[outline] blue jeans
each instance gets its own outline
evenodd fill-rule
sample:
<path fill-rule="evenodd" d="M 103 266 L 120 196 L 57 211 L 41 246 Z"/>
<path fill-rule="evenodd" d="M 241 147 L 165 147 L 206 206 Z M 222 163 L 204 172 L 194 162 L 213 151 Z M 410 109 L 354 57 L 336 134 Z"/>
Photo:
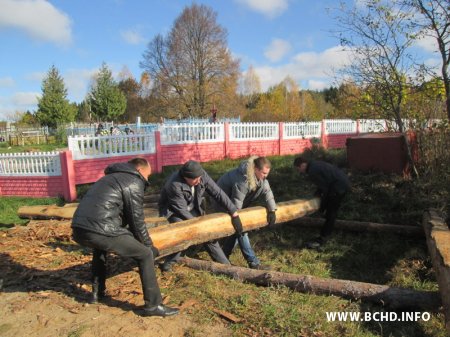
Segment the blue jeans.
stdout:
<path fill-rule="evenodd" d="M 239 244 L 241 251 L 245 259 L 249 265 L 256 265 L 260 264 L 260 262 L 251 246 L 248 235 L 248 233 L 244 233 L 242 236 L 238 237 L 237 235 L 233 235 L 224 239 L 222 244 L 222 248 L 226 256 L 229 257 L 237 243 Z"/>

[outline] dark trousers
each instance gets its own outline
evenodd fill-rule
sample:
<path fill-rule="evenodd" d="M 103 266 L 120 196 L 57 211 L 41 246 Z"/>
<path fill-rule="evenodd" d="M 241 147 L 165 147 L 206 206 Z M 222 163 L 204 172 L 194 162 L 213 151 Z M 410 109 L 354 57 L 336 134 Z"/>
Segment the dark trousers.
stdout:
<path fill-rule="evenodd" d="M 138 241 L 131 235 L 122 235 L 114 237 L 110 237 L 91 232 L 78 228 L 73 228 L 73 240 L 83 246 L 93 248 L 92 273 L 93 281 L 99 283 L 99 290 L 104 290 L 106 275 L 106 258 L 107 252 L 113 252 L 120 256 L 133 258 L 137 262 L 141 281 L 144 298 L 145 302 L 152 306 L 161 304 L 162 300 L 161 293 L 158 284 L 154 268 L 154 258 L 151 249 Z"/>
<path fill-rule="evenodd" d="M 230 264 L 229 260 L 224 253 L 218 241 L 213 241 L 205 243 L 205 248 L 209 254 L 213 261 L 224 264 Z M 182 251 L 177 253 L 171 254 L 166 257 L 163 264 L 173 264 L 179 261 Z M 179 222 L 184 220 L 175 216 L 171 216 L 168 220 L 170 224 L 171 223 Z M 191 211 L 191 213 L 194 217 L 201 216 L 197 211 Z"/>
<path fill-rule="evenodd" d="M 321 230 L 320 234 L 323 239 L 330 236 L 334 228 L 335 222 L 337 217 L 338 211 L 341 205 L 341 203 L 345 196 L 345 194 L 329 194 L 322 202 L 325 204 L 320 207 L 324 209 L 325 215 L 325 222 Z"/>

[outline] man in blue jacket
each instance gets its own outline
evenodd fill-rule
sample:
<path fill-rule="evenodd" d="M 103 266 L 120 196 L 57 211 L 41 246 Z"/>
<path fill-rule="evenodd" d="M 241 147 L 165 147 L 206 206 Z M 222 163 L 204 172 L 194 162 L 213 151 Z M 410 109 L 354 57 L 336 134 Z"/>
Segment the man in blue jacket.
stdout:
<path fill-rule="evenodd" d="M 306 244 L 307 248 L 315 249 L 318 248 L 328 240 L 333 230 L 340 205 L 346 194 L 351 188 L 349 180 L 346 174 L 337 167 L 324 161 L 314 160 L 308 160 L 304 157 L 300 156 L 294 159 L 294 167 L 302 174 L 306 174 L 313 183 L 317 186 L 317 190 L 315 194 L 321 198 L 320 208 L 319 211 L 325 214 L 325 222 L 320 232 L 321 236 Z"/>
<path fill-rule="evenodd" d="M 242 161 L 238 167 L 226 173 L 220 177 L 217 183 L 230 198 L 238 210 L 249 207 L 251 203 L 257 200 L 258 198 L 263 197 L 266 205 L 267 213 L 267 220 L 269 225 L 273 225 L 276 221 L 276 203 L 271 188 L 267 179 L 271 169 L 271 162 L 265 157 L 251 156 L 248 160 Z M 269 267 L 261 264 L 252 247 L 247 232 L 242 235 L 234 235 L 224 239 L 222 242 L 222 248 L 226 256 L 230 256 L 235 245 L 239 243 L 240 249 L 250 268 L 255 269 L 267 270 Z M 214 204 L 217 211 L 223 211 L 218 205 Z"/>
<path fill-rule="evenodd" d="M 168 316 L 177 314 L 179 310 L 162 304 L 162 299 L 154 268 L 154 260 L 159 254 L 158 250 L 154 247 L 144 221 L 144 212 L 143 205 L 145 188 L 148 184 L 148 177 L 151 173 L 151 167 L 145 158 L 135 158 L 126 163 L 118 163 L 108 166 L 105 170 L 105 175 L 94 184 L 80 202 L 72 221 L 73 239 L 79 244 L 93 249 L 92 272 L 93 285 L 92 302 L 96 302 L 105 296 L 106 266 L 107 252 L 113 252 L 121 256 L 133 258 L 138 264 L 145 304 L 140 314 L 144 316 Z"/>
<path fill-rule="evenodd" d="M 202 207 L 202 202 L 204 198 L 205 192 L 209 194 L 211 198 L 219 204 L 230 214 L 232 223 L 237 233 L 242 234 L 243 230 L 241 221 L 238 214 L 235 206 L 224 192 L 204 170 L 198 162 L 191 160 L 183 165 L 179 171 L 173 173 L 166 182 L 161 192 L 158 204 L 160 216 L 166 217 L 170 223 L 178 222 L 200 216 L 205 213 Z M 213 260 L 225 264 L 230 264 L 217 241 L 206 243 L 206 248 Z M 166 257 L 165 262 L 159 266 L 163 272 L 168 272 L 172 270 L 172 265 L 178 261 L 181 253 L 176 253 Z"/>

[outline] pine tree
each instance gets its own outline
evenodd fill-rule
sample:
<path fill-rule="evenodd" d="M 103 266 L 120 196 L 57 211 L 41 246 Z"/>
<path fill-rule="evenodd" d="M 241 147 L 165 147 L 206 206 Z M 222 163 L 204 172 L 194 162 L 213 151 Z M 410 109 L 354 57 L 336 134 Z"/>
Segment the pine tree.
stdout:
<path fill-rule="evenodd" d="M 45 125 L 55 129 L 58 124 L 74 121 L 76 110 L 67 98 L 67 90 L 58 70 L 53 64 L 42 84 L 42 97 L 38 99 L 38 108 L 36 116 L 41 125 Z"/>
<path fill-rule="evenodd" d="M 116 120 L 119 116 L 123 115 L 126 109 L 126 98 L 112 77 L 112 73 L 105 63 L 103 63 L 99 71 L 97 78 L 92 87 L 88 98 L 91 108 L 92 113 L 101 120 Z"/>

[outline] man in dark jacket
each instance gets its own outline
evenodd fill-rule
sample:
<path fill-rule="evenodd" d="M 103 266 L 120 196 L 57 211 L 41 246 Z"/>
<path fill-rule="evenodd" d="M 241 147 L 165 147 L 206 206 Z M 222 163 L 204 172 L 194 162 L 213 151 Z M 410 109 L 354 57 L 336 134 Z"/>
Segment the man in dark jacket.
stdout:
<path fill-rule="evenodd" d="M 161 192 L 158 205 L 160 216 L 166 217 L 171 224 L 203 215 L 202 202 L 206 192 L 232 216 L 231 220 L 236 232 L 242 234 L 243 230 L 241 221 L 237 213 L 237 209 L 226 194 L 217 185 L 207 173 L 206 173 L 198 162 L 191 160 L 187 162 L 167 180 Z M 227 258 L 224 254 L 218 242 L 214 241 L 206 244 L 206 248 L 213 260 L 226 264 L 230 264 Z M 163 272 L 171 271 L 171 266 L 179 260 L 181 253 L 177 253 L 168 256 L 160 267 Z"/>
<path fill-rule="evenodd" d="M 266 204 L 267 212 L 267 220 L 270 226 L 276 222 L 276 203 L 271 188 L 267 179 L 271 168 L 271 162 L 265 157 L 252 156 L 247 160 L 243 161 L 238 167 L 222 175 L 217 183 L 230 198 L 238 210 L 248 207 L 261 196 L 263 196 Z M 238 241 L 242 253 L 250 268 L 255 269 L 269 269 L 268 267 L 261 264 L 254 251 L 251 246 L 247 232 L 242 235 L 235 235 L 224 239 L 222 243 L 222 249 L 228 258 L 231 254 L 233 249 Z M 214 205 L 217 211 L 221 211 L 223 209 Z"/>
<path fill-rule="evenodd" d="M 347 192 L 351 189 L 349 180 L 346 174 L 337 167 L 324 161 L 312 160 L 308 160 L 301 156 L 294 159 L 294 166 L 301 174 L 306 174 L 313 183 L 317 186 L 317 190 L 315 194 L 321 198 L 321 202 L 319 211 L 325 214 L 325 222 L 320 233 L 320 237 L 306 244 L 307 248 L 318 248 L 325 243 L 332 233 L 340 205 Z"/>
<path fill-rule="evenodd" d="M 148 184 L 148 177 L 151 173 L 151 168 L 147 160 L 140 158 L 135 158 L 126 163 L 119 163 L 108 166 L 105 171 L 105 176 L 96 182 L 82 199 L 75 213 L 72 221 L 73 239 L 81 245 L 93 248 L 92 272 L 93 278 L 93 285 L 92 302 L 95 302 L 105 296 L 106 266 L 106 258 L 107 252 L 113 252 L 121 256 L 133 258 L 138 264 L 145 304 L 140 315 L 145 316 L 170 316 L 178 313 L 178 309 L 168 307 L 162 304 L 162 299 L 154 268 L 154 259 L 159 253 L 149 236 L 144 219 L 143 201 L 145 188 Z"/>

